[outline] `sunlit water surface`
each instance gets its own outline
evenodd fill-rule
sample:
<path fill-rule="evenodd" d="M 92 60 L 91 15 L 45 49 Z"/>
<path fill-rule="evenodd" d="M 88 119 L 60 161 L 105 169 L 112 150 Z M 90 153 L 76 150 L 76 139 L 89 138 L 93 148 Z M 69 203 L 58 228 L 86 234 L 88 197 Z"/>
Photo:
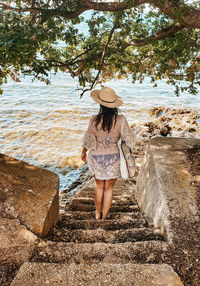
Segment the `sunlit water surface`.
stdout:
<path fill-rule="evenodd" d="M 82 137 L 87 127 L 90 116 L 98 112 L 98 105 L 90 98 L 89 93 L 85 93 L 82 99 L 80 99 L 80 92 L 76 90 L 77 86 L 77 81 L 65 74 L 58 74 L 55 76 L 51 75 L 51 85 L 47 86 L 37 81 L 33 82 L 28 77 L 23 79 L 21 83 L 14 83 L 10 81 L 3 88 L 4 92 L 1 97 L 0 110 L 1 114 L 0 123 L 0 152 L 24 160 L 29 163 L 44 167 L 57 173 L 60 178 L 60 189 L 67 188 L 79 175 L 81 170 L 73 168 L 69 166 L 70 158 L 76 158 L 80 157 Z M 160 82 L 157 88 L 154 88 L 148 79 L 142 84 L 137 83 L 133 85 L 131 82 L 125 80 L 117 81 L 112 81 L 106 85 L 113 88 L 123 98 L 124 104 L 120 109 L 122 113 L 126 116 L 130 124 L 137 122 L 145 121 L 150 119 L 147 113 L 151 107 L 163 105 L 169 107 L 188 107 L 199 110 L 200 104 L 200 99 L 199 95 L 181 94 L 181 97 L 176 97 L 173 92 L 173 87 L 168 86 L 164 82 Z"/>

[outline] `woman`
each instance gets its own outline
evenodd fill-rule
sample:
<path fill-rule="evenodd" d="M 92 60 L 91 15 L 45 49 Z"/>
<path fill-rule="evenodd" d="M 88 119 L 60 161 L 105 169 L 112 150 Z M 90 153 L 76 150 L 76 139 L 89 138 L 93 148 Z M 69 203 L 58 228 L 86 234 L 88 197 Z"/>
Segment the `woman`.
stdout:
<path fill-rule="evenodd" d="M 112 204 L 113 192 L 114 186 L 117 179 L 120 175 L 120 157 L 118 143 L 121 136 L 123 140 L 125 140 L 127 145 L 131 148 L 134 144 L 134 136 L 124 116 L 118 114 L 118 107 L 123 103 L 121 98 L 115 94 L 114 90 L 105 86 L 100 90 L 95 90 L 90 93 L 93 100 L 100 104 L 100 109 L 98 114 L 91 117 L 88 128 L 84 136 L 83 143 L 83 151 L 82 149 L 81 159 L 86 162 L 86 153 L 88 150 L 88 165 L 90 170 L 95 177 L 96 184 L 95 195 L 96 217 L 98 221 L 101 217 L 101 208 L 102 210 L 102 219 L 105 220 Z M 123 126 L 123 130 L 121 130 L 121 124 L 123 119 L 124 121 Z"/>

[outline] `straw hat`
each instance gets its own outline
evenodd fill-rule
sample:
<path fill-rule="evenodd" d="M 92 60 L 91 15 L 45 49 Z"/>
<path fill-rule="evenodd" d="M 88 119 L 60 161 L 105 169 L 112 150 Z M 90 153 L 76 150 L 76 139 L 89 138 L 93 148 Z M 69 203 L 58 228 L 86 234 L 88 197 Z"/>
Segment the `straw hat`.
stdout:
<path fill-rule="evenodd" d="M 115 91 L 111 88 L 107 87 L 102 87 L 101 90 L 93 90 L 90 94 L 91 98 L 98 103 L 104 106 L 111 108 L 115 108 L 121 106 L 123 103 L 122 98 L 116 95 Z"/>

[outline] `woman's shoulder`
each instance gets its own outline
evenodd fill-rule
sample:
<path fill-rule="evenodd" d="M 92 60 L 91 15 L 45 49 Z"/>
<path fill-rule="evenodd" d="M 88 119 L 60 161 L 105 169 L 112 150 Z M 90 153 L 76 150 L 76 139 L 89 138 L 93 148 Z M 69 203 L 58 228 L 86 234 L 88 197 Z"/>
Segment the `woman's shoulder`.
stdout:
<path fill-rule="evenodd" d="M 126 118 L 123 114 L 119 114 L 118 117 L 121 122 L 122 119 L 126 119 Z"/>
<path fill-rule="evenodd" d="M 91 117 L 91 119 L 94 119 L 97 115 L 98 114 L 93 114 Z"/>
<path fill-rule="evenodd" d="M 93 121 L 96 117 L 98 115 L 93 115 L 90 117 L 90 121 Z"/>
<path fill-rule="evenodd" d="M 92 127 L 95 123 L 95 119 L 97 115 L 92 115 L 89 120 L 89 123 Z"/>

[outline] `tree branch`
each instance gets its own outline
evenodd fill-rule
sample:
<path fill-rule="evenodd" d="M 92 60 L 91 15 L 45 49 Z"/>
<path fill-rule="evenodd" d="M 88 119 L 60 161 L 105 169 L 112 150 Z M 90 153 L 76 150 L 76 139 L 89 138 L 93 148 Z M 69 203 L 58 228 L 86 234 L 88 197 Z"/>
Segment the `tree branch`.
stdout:
<path fill-rule="evenodd" d="M 139 6 L 143 4 L 148 3 L 149 0 L 134 0 L 130 1 L 114 2 L 94 2 L 90 0 L 81 0 L 82 3 L 87 7 L 96 11 L 102 11 L 106 12 L 106 11 L 110 12 L 114 12 L 121 11 L 131 8 Z"/>
<path fill-rule="evenodd" d="M 98 80 L 100 74 L 103 67 L 105 58 L 109 43 L 110 43 L 112 37 L 116 27 L 115 23 L 113 27 L 114 28 L 112 28 L 107 41 L 104 47 L 101 57 L 99 64 L 99 69 L 97 74 L 91 87 L 91 89 L 93 88 L 95 84 Z"/>
<path fill-rule="evenodd" d="M 66 66 L 69 72 L 72 76 L 73 77 L 75 77 L 81 74 L 82 70 L 83 69 L 76 70 L 78 71 L 73 71 L 69 64 L 68 63 L 64 63 L 63 66 Z"/>
<path fill-rule="evenodd" d="M 50 62 L 52 65 L 52 67 L 63 67 L 67 68 L 69 73 L 70 73 L 73 78 L 79 75 L 80 75 L 83 70 L 83 69 L 80 68 L 80 69 L 77 68 L 79 67 L 76 67 L 78 70 L 76 71 L 73 70 L 71 66 L 72 65 L 71 63 L 66 61 L 66 62 L 59 61 L 53 60 L 46 60 L 46 62 Z"/>
<path fill-rule="evenodd" d="M 79 57 L 81 57 L 89 52 L 91 49 L 89 49 L 85 51 L 75 57 L 68 63 L 73 64 L 74 64 L 78 62 L 83 61 L 79 59 L 80 60 L 76 61 Z"/>
<path fill-rule="evenodd" d="M 81 14 L 87 10 L 89 10 L 88 7 L 80 7 L 77 9 L 73 11 L 65 11 L 60 8 L 56 9 L 48 9 L 33 7 L 29 7 L 19 8 L 13 7 L 2 2 L 0 2 L 0 9 L 12 11 L 20 13 L 23 12 L 40 13 L 44 15 L 45 19 L 49 17 L 60 16 L 64 18 L 71 19 L 73 19 Z"/>
<path fill-rule="evenodd" d="M 116 28 L 116 24 L 114 24 L 111 30 L 106 43 L 105 45 L 102 53 L 101 56 L 99 63 L 99 67 L 98 72 L 92 83 L 90 88 L 88 89 L 83 90 L 80 96 L 81 98 L 85 92 L 93 89 L 93 88 L 97 83 L 103 67 L 104 63 L 107 50 L 110 42 L 112 38 L 114 32 Z"/>
<path fill-rule="evenodd" d="M 195 8 L 190 5 L 185 4 L 183 1 L 171 0 L 148 0 L 148 3 L 151 4 L 155 5 L 155 7 L 159 8 L 164 14 L 169 16 L 170 18 L 174 19 L 180 23 L 181 25 L 185 25 L 185 27 L 191 28 L 195 28 L 200 29 L 200 9 Z"/>
<path fill-rule="evenodd" d="M 46 16 L 44 18 L 60 16 L 67 19 L 72 19 L 78 16 L 85 11 L 90 10 L 100 11 L 107 12 L 105 11 L 114 12 L 121 11 L 139 6 L 143 4 L 147 3 L 156 7 L 160 9 L 164 14 L 177 21 L 182 25 L 189 28 L 195 28 L 200 29 L 200 9 L 198 9 L 186 4 L 182 1 L 172 0 L 133 0 L 127 1 L 125 0 L 121 2 L 99 2 L 88 0 L 77 0 L 77 8 L 71 11 L 60 8 L 52 9 L 47 9 L 35 7 L 29 7 L 19 8 L 13 7 L 3 2 L 0 2 L 0 8 L 4 10 L 9 10 L 17 12 L 26 12 L 41 13 Z"/>
<path fill-rule="evenodd" d="M 58 8 L 56 9 L 47 9 L 32 7 L 17 8 L 9 5 L 3 2 L 0 2 L 0 8 L 4 10 L 8 10 L 18 12 L 25 12 L 44 13 L 45 17 L 54 16 L 61 16 L 68 19 L 72 19 L 78 16 L 85 11 L 93 9 L 93 10 L 98 11 L 107 11 L 109 12 L 122 11 L 132 7 L 135 7 L 148 2 L 148 0 L 141 0 L 133 1 L 133 3 L 127 3 L 127 1 L 119 2 L 93 2 L 89 0 L 81 0 L 79 1 L 83 4 L 81 5 L 76 5 L 79 7 L 73 11 L 66 11 Z"/>
<path fill-rule="evenodd" d="M 5 10 L 13 11 L 18 12 L 32 12 L 36 13 L 41 12 L 41 9 L 40 8 L 30 7 L 20 8 L 22 9 L 14 7 L 13 7 L 5 3 L 1 2 L 0 3 L 0 9 Z"/>
<path fill-rule="evenodd" d="M 130 46 L 140 47 L 148 45 L 149 43 L 156 42 L 160 40 L 162 40 L 172 35 L 185 28 L 185 26 L 183 25 L 178 25 L 180 26 L 174 25 L 172 25 L 160 31 L 156 34 L 143 39 L 134 39 L 130 41 L 122 47 L 125 48 L 126 48 Z"/>

